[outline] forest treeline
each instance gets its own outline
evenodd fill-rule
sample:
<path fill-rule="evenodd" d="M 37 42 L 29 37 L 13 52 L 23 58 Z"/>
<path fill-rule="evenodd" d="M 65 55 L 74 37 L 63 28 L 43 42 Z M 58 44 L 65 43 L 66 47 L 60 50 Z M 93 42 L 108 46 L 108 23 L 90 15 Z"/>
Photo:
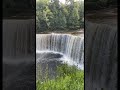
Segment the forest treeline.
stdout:
<path fill-rule="evenodd" d="M 39 32 L 58 30 L 76 30 L 84 27 L 84 1 L 78 0 L 79 1 L 70 0 L 66 0 L 64 4 L 62 3 L 58 0 L 37 0 L 36 5 L 36 31 Z"/>

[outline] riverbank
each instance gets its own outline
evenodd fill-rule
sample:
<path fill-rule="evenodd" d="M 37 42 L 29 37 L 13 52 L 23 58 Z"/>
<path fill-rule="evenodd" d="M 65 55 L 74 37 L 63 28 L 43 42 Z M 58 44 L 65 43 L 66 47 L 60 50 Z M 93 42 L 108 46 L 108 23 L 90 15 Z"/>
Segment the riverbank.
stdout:
<path fill-rule="evenodd" d="M 48 34 L 55 33 L 62 34 L 66 34 L 79 35 L 84 35 L 84 29 L 82 28 L 83 29 L 75 30 L 62 30 L 56 31 L 58 30 L 54 31 L 48 31 L 37 33 L 35 34 Z"/>
<path fill-rule="evenodd" d="M 117 8 L 106 8 L 108 9 L 97 10 L 91 11 L 87 11 L 85 16 L 86 20 L 87 20 L 94 23 L 106 24 L 114 26 L 118 25 L 117 24 Z"/>

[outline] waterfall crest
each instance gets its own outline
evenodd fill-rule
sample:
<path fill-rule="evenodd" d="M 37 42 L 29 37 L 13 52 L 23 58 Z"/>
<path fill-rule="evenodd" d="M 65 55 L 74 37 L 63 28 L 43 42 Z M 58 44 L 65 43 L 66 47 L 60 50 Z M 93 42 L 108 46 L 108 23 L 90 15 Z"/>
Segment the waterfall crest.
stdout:
<path fill-rule="evenodd" d="M 34 31 L 35 27 L 35 21 L 32 19 L 28 19 L 30 20 L 3 20 L 3 56 L 13 56 L 13 57 L 15 56 L 26 55 L 30 53 L 33 53 L 34 52 L 35 36 L 35 29 Z"/>
<path fill-rule="evenodd" d="M 80 36 L 75 36 L 68 34 L 37 34 L 36 37 L 36 46 L 37 44 L 36 49 L 37 50 L 41 52 L 44 52 L 42 51 L 47 52 L 51 51 L 54 52 L 58 52 L 62 54 L 70 60 L 70 61 L 67 62 L 74 62 L 78 64 L 82 64 L 83 66 L 84 60 L 84 38 Z"/>
<path fill-rule="evenodd" d="M 86 23 L 85 32 L 85 74 L 86 80 L 85 82 L 86 90 L 97 90 L 94 88 L 104 88 L 106 90 L 116 90 L 117 82 L 117 29 L 116 27 L 112 27 L 108 25 L 99 24 L 91 23 L 87 22 L 89 23 Z"/>

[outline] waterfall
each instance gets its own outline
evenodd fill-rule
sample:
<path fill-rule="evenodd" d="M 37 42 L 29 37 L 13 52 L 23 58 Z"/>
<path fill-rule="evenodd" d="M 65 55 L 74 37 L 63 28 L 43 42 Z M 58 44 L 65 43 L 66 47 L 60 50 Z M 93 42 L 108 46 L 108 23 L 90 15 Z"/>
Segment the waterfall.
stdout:
<path fill-rule="evenodd" d="M 32 54 L 35 54 L 35 20 L 31 19 L 22 20 L 18 19 L 4 19 L 3 22 L 3 28 L 2 32 L 3 38 L 2 37 L 3 43 L 3 82 L 3 90 L 23 90 L 21 89 L 28 90 L 35 90 L 35 71 L 35 56 Z"/>
<path fill-rule="evenodd" d="M 106 90 L 117 90 L 116 85 L 117 87 L 117 28 L 114 26 L 110 27 L 112 26 L 101 24 L 97 24 L 88 22 L 86 23 L 85 32 L 85 79 L 86 77 L 85 82 L 86 90 L 96 90 L 96 88 L 100 89 L 102 88 Z"/>
<path fill-rule="evenodd" d="M 37 53 L 44 52 L 54 52 L 63 54 L 67 59 L 67 62 L 72 63 L 76 63 L 78 65 L 83 65 L 84 61 L 84 37 L 80 36 L 76 36 L 68 34 L 37 34 L 36 37 L 36 47 Z"/>
<path fill-rule="evenodd" d="M 33 53 L 34 52 L 35 36 L 35 21 L 32 19 L 28 19 L 30 20 L 3 20 L 3 55 L 6 56 L 13 56 L 26 55 L 30 53 Z"/>

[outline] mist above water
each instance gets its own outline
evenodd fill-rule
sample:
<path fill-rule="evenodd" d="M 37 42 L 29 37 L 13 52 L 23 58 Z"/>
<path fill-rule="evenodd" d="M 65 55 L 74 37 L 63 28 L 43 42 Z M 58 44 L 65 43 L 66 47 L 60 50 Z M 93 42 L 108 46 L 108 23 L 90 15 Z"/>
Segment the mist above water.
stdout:
<path fill-rule="evenodd" d="M 68 65 L 74 65 L 79 66 L 77 67 L 83 70 L 84 68 L 84 37 L 80 36 L 76 36 L 69 34 L 57 34 L 53 33 L 51 34 L 37 34 L 36 37 L 36 46 L 37 44 L 36 48 L 37 52 L 35 53 L 39 54 L 42 53 L 42 54 L 45 53 L 52 53 L 61 55 L 60 61 L 61 59 L 64 62 L 68 63 Z M 40 60 L 38 57 L 37 62 L 41 61 Z M 41 55 L 40 59 L 43 56 Z M 45 57 L 48 58 L 50 57 Z"/>

